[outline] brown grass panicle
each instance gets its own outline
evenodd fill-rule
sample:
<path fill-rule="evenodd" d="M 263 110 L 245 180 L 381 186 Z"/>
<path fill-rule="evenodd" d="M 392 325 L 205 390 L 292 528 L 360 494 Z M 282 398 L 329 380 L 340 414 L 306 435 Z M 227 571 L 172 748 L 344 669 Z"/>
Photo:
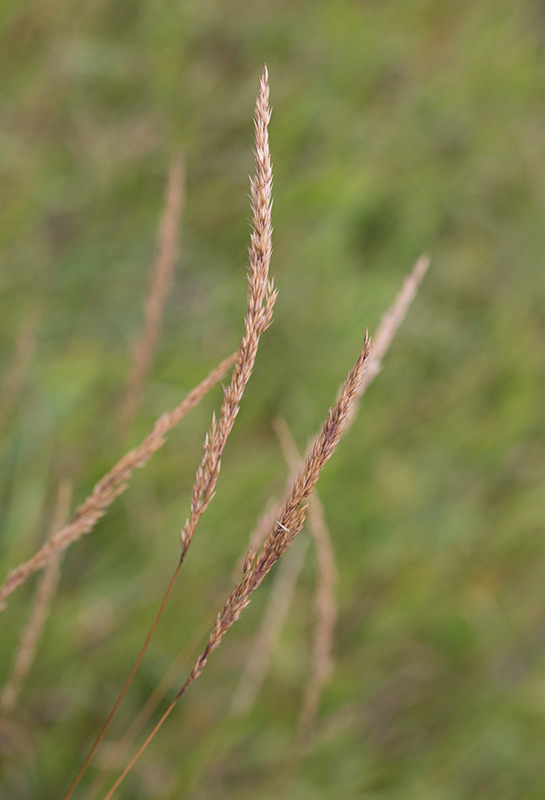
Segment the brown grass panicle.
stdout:
<path fill-rule="evenodd" d="M 173 428 L 199 403 L 204 396 L 224 375 L 233 364 L 235 357 L 231 355 L 225 359 L 172 410 L 161 415 L 155 423 L 151 431 L 138 446 L 125 454 L 103 478 L 96 484 L 91 493 L 77 508 L 70 522 L 64 526 L 41 547 L 32 558 L 10 571 L 0 590 L 0 609 L 5 606 L 5 600 L 36 572 L 42 569 L 56 557 L 58 553 L 91 531 L 117 497 L 127 489 L 133 470 L 144 466 L 149 459 L 165 442 L 165 436 Z"/>
<path fill-rule="evenodd" d="M 144 323 L 139 337 L 133 347 L 132 365 L 120 411 L 120 423 L 122 434 L 126 435 L 132 424 L 139 402 L 145 380 L 151 367 L 159 339 L 165 303 L 173 281 L 175 266 L 179 251 L 179 225 L 185 198 L 185 176 L 184 163 L 181 157 L 177 155 L 170 164 L 165 200 L 159 227 L 157 253 L 152 269 L 151 281 L 144 308 Z"/>
<path fill-rule="evenodd" d="M 245 320 L 245 331 L 238 351 L 230 385 L 224 391 L 224 398 L 218 423 L 214 417 L 205 440 L 204 454 L 196 474 L 191 503 L 190 513 L 181 532 L 182 560 L 185 556 L 201 517 L 212 499 L 219 474 L 223 449 L 238 413 L 243 392 L 252 372 L 261 336 L 270 324 L 277 293 L 268 277 L 272 246 L 272 223 L 271 218 L 272 196 L 272 169 L 268 138 L 268 126 L 270 119 L 268 72 L 265 66 L 260 82 L 254 115 L 255 137 L 255 176 L 251 181 L 252 230 L 249 252 L 248 309 Z"/>
<path fill-rule="evenodd" d="M 197 661 L 183 689 L 201 674 L 210 654 L 218 647 L 223 637 L 250 601 L 251 594 L 258 588 L 269 571 L 287 550 L 304 525 L 308 506 L 304 504 L 313 491 L 323 467 L 333 453 L 345 429 L 352 407 L 356 401 L 371 350 L 371 339 L 366 335 L 362 351 L 343 386 L 337 401 L 330 409 L 321 431 L 309 449 L 303 466 L 291 485 L 277 519 L 259 554 L 248 550 L 243 569 L 243 577 L 228 599 L 218 617 L 205 649 Z"/>

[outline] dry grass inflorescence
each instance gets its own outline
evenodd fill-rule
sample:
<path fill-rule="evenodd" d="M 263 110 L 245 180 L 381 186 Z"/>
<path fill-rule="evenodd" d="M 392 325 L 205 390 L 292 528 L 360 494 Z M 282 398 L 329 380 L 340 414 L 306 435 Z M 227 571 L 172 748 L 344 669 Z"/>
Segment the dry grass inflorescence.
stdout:
<path fill-rule="evenodd" d="M 77 507 L 71 519 L 66 523 L 67 488 L 61 490 L 51 536 L 33 557 L 11 570 L 0 590 L 0 601 L 5 607 L 7 598 L 36 572 L 45 570 L 38 590 L 36 604 L 15 659 L 13 672 L 3 690 L 1 708 L 4 716 L 14 714 L 24 679 L 30 668 L 37 641 L 59 574 L 61 552 L 93 529 L 118 496 L 127 488 L 134 469 L 143 467 L 164 442 L 167 433 L 195 407 L 211 387 L 233 367 L 218 417 L 213 416 L 204 444 L 204 452 L 195 476 L 189 514 L 181 530 L 179 559 L 152 626 L 118 698 L 75 779 L 65 795 L 65 800 L 72 796 L 101 743 L 149 645 L 200 522 L 215 493 L 225 446 L 238 414 L 244 391 L 254 368 L 260 340 L 271 323 L 277 294 L 269 275 L 272 246 L 272 170 L 268 134 L 270 117 L 268 73 L 263 69 L 255 108 L 255 174 L 251 182 L 252 233 L 249 251 L 247 307 L 242 338 L 237 352 L 223 360 L 175 409 L 161 416 L 141 444 L 125 454 L 95 486 L 89 497 Z M 420 258 L 379 328 L 372 348 L 370 337 L 365 332 L 360 352 L 322 426 L 302 458 L 298 453 L 286 423 L 278 419 L 274 426 L 291 473 L 283 500 L 271 501 L 250 538 L 250 545 L 239 566 L 239 577 L 216 618 L 206 644 L 171 703 L 104 797 L 109 800 L 192 682 L 200 676 L 208 660 L 277 562 L 287 553 L 308 518 L 317 556 L 313 665 L 300 712 L 299 745 L 309 740 L 323 690 L 333 667 L 332 653 L 336 612 L 335 587 L 337 574 L 332 537 L 325 520 L 325 513 L 314 492 L 321 473 L 352 421 L 362 394 L 379 371 L 384 356 L 427 270 L 428 258 Z M 142 388 L 152 365 L 178 249 L 178 226 L 184 199 L 183 162 L 176 158 L 171 165 L 164 209 L 158 239 L 158 253 L 145 306 L 145 324 L 134 348 L 132 369 L 119 413 L 122 431 L 128 431 L 136 413 Z M 251 706 L 266 673 L 270 653 L 291 601 L 306 549 L 301 548 L 284 561 L 260 629 L 233 700 L 233 710 L 239 713 Z M 178 667 L 168 674 L 149 704 L 145 706 L 131 735 L 136 736 L 179 673 Z M 108 771 L 120 767 L 130 736 L 109 760 L 85 796 L 96 796 Z M 30 347 L 21 345 L 19 374 L 29 357 Z"/>

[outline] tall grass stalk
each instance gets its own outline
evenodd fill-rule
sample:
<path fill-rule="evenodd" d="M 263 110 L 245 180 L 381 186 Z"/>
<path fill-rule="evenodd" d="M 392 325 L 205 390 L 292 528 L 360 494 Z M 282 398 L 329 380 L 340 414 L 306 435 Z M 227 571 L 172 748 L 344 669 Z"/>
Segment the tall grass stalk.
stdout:
<path fill-rule="evenodd" d="M 277 293 L 268 277 L 272 246 L 272 172 L 268 136 L 268 127 L 270 120 L 268 72 L 266 66 L 261 77 L 255 112 L 255 176 L 251 181 L 252 228 L 249 254 L 248 297 L 248 309 L 245 319 L 245 331 L 237 354 L 231 382 L 224 392 L 224 398 L 218 422 L 214 417 L 205 439 L 204 454 L 196 473 L 189 515 L 181 532 L 182 560 L 187 552 L 200 519 L 213 497 L 221 465 L 222 453 L 239 411 L 242 396 L 253 369 L 261 336 L 270 325 Z"/>
<path fill-rule="evenodd" d="M 224 448 L 237 416 L 244 391 L 253 370 L 261 336 L 270 325 L 277 293 L 269 279 L 269 268 L 272 249 L 272 168 L 269 148 L 268 129 L 270 118 L 268 73 L 265 67 L 260 80 L 254 116 L 255 140 L 255 176 L 251 181 L 252 230 L 249 252 L 248 290 L 247 295 L 248 307 L 244 322 L 244 332 L 237 352 L 231 382 L 224 390 L 224 397 L 218 421 L 213 414 L 211 425 L 205 439 L 203 456 L 196 472 L 189 515 L 181 532 L 181 553 L 179 561 L 147 637 L 116 702 L 84 762 L 64 798 L 68 800 L 79 783 L 106 733 L 132 681 L 155 630 L 179 573 L 201 517 L 213 498 L 221 467 L 221 460 Z"/>

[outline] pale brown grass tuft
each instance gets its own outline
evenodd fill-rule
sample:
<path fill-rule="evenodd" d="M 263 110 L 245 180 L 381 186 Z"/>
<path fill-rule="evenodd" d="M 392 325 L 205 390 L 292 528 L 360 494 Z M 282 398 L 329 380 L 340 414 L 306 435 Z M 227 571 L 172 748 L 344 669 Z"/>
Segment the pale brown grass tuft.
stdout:
<path fill-rule="evenodd" d="M 332 654 L 334 630 L 337 613 L 335 599 L 336 569 L 332 540 L 325 518 L 325 513 L 318 499 L 315 495 L 309 507 L 309 527 L 316 545 L 318 573 L 316 599 L 316 618 L 313 645 L 312 672 L 305 689 L 300 720 L 299 745 L 303 744 L 308 738 L 317 714 L 321 694 L 330 677 L 332 669 Z M 420 256 L 391 306 L 385 314 L 373 339 L 373 346 L 365 373 L 358 389 L 358 398 L 361 398 L 381 369 L 382 362 L 416 294 L 430 263 L 429 256 Z M 285 448 L 288 444 L 289 429 L 284 431 Z M 356 410 L 354 405 L 352 413 Z"/>
<path fill-rule="evenodd" d="M 138 446 L 127 453 L 117 463 L 95 486 L 91 494 L 76 510 L 70 522 L 47 541 L 34 556 L 11 571 L 0 589 L 0 608 L 4 604 L 6 599 L 33 574 L 42 569 L 55 558 L 58 553 L 91 531 L 117 497 L 127 489 L 133 470 L 144 466 L 151 456 L 164 444 L 166 434 L 176 426 L 190 411 L 194 409 L 205 395 L 223 376 L 233 364 L 235 357 L 232 355 L 223 360 L 201 383 L 197 385 L 175 409 L 160 416 L 150 432 Z"/>
<path fill-rule="evenodd" d="M 15 710 L 22 688 L 34 661 L 41 634 L 49 613 L 50 606 L 57 587 L 60 573 L 60 553 L 48 565 L 37 585 L 34 603 L 28 622 L 22 633 L 11 673 L 0 693 L 0 712 L 2 716 L 1 725 L 10 714 Z M 52 534 L 56 533 L 66 519 L 70 503 L 72 488 L 68 482 L 63 482 L 59 487 L 57 495 L 51 528 Z"/>
<path fill-rule="evenodd" d="M 175 266 L 179 251 L 179 226 L 185 198 L 185 180 L 184 165 L 181 157 L 175 157 L 170 165 L 167 188 L 159 229 L 157 255 L 153 264 L 151 281 L 144 308 L 144 324 L 139 338 L 134 345 L 132 367 L 127 384 L 120 414 L 120 425 L 124 435 L 130 429 L 140 398 L 144 382 L 150 370 L 158 343 L 166 298 L 172 285 Z"/>

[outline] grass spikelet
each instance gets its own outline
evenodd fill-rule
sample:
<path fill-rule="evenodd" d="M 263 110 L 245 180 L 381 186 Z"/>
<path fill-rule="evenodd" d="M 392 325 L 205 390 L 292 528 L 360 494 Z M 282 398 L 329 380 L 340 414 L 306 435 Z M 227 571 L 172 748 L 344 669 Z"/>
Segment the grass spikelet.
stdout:
<path fill-rule="evenodd" d="M 321 693 L 331 671 L 331 653 L 336 610 L 334 597 L 335 569 L 331 540 L 322 515 L 313 509 L 311 498 L 322 470 L 350 425 L 362 394 L 380 369 L 381 362 L 415 294 L 429 263 L 427 258 L 421 257 L 380 326 L 377 336 L 378 347 L 372 352 L 370 339 L 366 334 L 362 350 L 328 413 L 321 430 L 311 444 L 303 461 L 295 453 L 290 457 L 297 466 L 282 503 L 278 505 L 261 547 L 250 546 L 244 559 L 241 577 L 217 616 L 205 646 L 177 694 L 104 798 L 109 800 L 193 681 L 200 676 L 210 656 L 239 617 L 268 573 L 288 550 L 310 515 L 318 552 L 317 611 L 313 650 L 313 671 L 303 702 L 296 758 L 315 720 Z M 214 496 L 224 448 L 237 416 L 245 387 L 252 373 L 261 335 L 271 322 L 276 293 L 269 277 L 271 238 L 272 171 L 268 143 L 268 126 L 270 119 L 268 77 L 266 67 L 261 77 L 255 112 L 255 176 L 251 181 L 252 228 L 249 256 L 247 308 L 242 339 L 234 360 L 234 369 L 218 417 L 214 415 L 204 441 L 204 453 L 196 471 L 189 514 L 180 534 L 181 552 L 176 568 L 147 637 L 125 684 L 104 726 L 64 799 L 71 796 L 100 744 L 136 672 L 169 597 L 201 518 Z M 276 598 L 270 603 L 263 628 L 262 649 L 266 657 L 270 649 L 270 633 L 280 624 L 281 598 L 286 612 L 304 553 L 299 547 L 299 553 L 275 583 Z M 256 670 L 247 670 L 240 692 L 250 697 L 255 688 L 249 684 L 265 672 L 261 663 Z M 138 727 L 156 703 L 161 692 L 157 691 L 138 719 Z M 260 524 L 258 530 L 261 542 L 262 531 Z"/>
<path fill-rule="evenodd" d="M 257 552 L 262 546 L 273 524 L 278 516 L 279 508 L 279 501 L 270 499 L 267 503 L 265 508 L 259 517 L 255 525 L 250 534 L 247 548 Z M 246 553 L 243 552 L 233 568 L 232 577 L 232 582 L 236 581 L 243 567 Z"/>

